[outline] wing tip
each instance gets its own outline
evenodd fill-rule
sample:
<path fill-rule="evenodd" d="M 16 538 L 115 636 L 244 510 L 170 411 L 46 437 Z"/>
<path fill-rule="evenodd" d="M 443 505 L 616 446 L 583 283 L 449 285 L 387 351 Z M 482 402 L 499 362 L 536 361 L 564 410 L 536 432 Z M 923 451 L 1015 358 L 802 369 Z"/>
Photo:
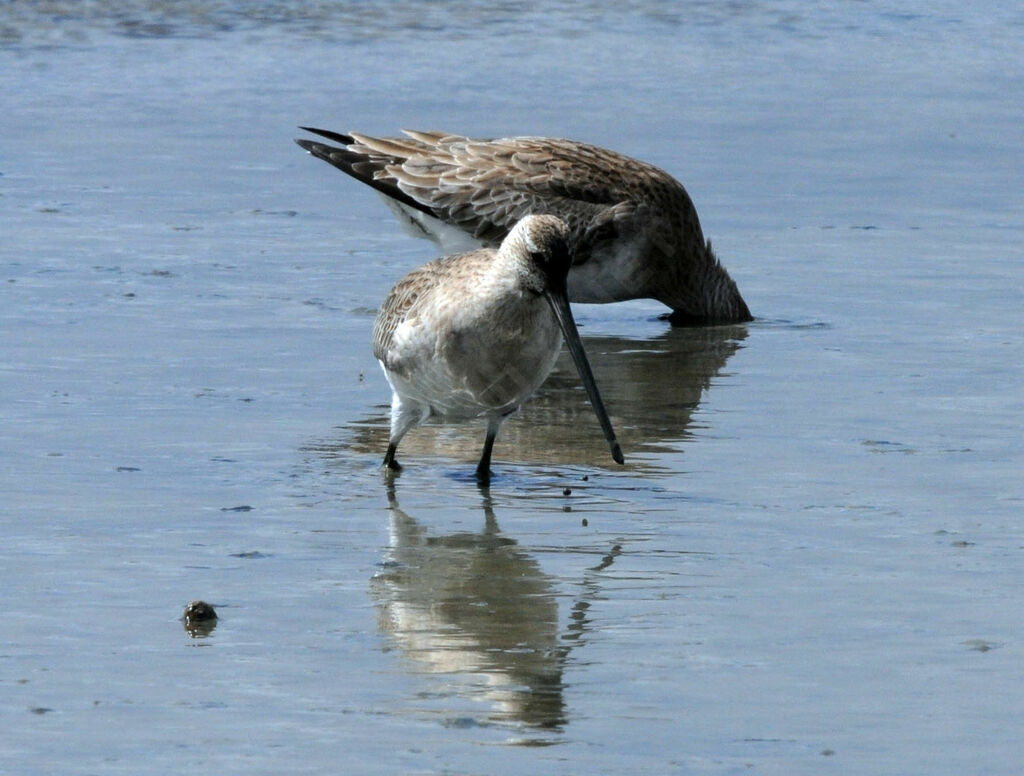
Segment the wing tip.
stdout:
<path fill-rule="evenodd" d="M 310 126 L 298 125 L 300 130 L 311 133 L 339 143 L 346 146 L 352 144 L 354 141 L 352 134 L 337 132 Z"/>

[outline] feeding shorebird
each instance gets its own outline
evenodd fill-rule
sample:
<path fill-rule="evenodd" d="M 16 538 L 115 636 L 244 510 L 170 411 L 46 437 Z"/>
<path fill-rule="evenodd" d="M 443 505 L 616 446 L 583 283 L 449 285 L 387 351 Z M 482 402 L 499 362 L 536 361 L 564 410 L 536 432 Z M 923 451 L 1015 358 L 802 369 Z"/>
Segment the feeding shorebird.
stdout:
<path fill-rule="evenodd" d="M 670 322 L 681 325 L 745 322 L 753 319 L 737 287 L 704 238 L 696 210 L 684 187 L 664 170 L 612 151 L 570 140 L 535 137 L 476 139 L 436 132 L 404 131 L 407 137 L 379 138 L 354 132 L 347 134 L 301 127 L 337 143 L 340 147 L 303 139 L 295 141 L 306 150 L 377 190 L 412 233 L 437 241 L 446 252 L 478 246 L 496 246 L 526 214 L 553 214 L 564 220 L 569 229 L 574 261 L 568 279 L 568 299 L 577 302 L 604 303 L 653 297 L 671 308 Z"/>
<path fill-rule="evenodd" d="M 553 368 L 564 337 L 616 462 L 623 463 L 623 457 L 579 337 L 566 294 L 566 279 L 571 261 L 567 226 L 557 217 L 540 215 L 523 218 L 496 249 L 486 248 L 434 260 L 408 273 L 391 289 L 376 318 L 373 335 L 374 352 L 393 390 L 390 435 L 384 465 L 399 469 L 395 456 L 398 444 L 410 429 L 432 417 L 442 420 L 486 419 L 487 429 L 483 451 L 475 473 L 481 482 L 489 481 L 492 446 L 502 422 L 538 389 Z"/>

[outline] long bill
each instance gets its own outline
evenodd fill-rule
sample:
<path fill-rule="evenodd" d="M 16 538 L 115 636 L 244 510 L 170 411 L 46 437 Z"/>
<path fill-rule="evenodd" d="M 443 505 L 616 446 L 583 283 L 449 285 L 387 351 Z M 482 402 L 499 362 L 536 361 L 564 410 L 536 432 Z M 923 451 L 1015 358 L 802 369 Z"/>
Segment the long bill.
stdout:
<path fill-rule="evenodd" d="M 624 458 L 618 441 L 598 389 L 572 314 L 565 291 L 547 290 L 545 295 L 556 317 L 568 347 L 610 448 L 613 460 L 620 464 L 624 464 Z"/>

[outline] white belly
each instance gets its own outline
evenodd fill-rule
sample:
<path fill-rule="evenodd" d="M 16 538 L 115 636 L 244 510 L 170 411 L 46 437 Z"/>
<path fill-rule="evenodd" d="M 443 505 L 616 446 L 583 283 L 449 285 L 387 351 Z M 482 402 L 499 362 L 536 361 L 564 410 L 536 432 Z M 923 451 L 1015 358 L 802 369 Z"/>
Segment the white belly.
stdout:
<path fill-rule="evenodd" d="M 382 198 L 394 214 L 406 233 L 414 237 L 429 239 L 439 245 L 445 254 L 454 254 L 468 251 L 481 247 L 482 243 L 461 229 L 405 205 L 383 194 Z"/>

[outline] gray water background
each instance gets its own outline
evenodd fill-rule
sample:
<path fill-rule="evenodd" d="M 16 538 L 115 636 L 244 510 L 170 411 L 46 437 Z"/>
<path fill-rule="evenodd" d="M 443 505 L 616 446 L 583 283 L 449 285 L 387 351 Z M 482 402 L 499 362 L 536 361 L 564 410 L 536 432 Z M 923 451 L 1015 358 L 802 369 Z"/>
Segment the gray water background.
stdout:
<path fill-rule="evenodd" d="M 1024 194 L 1024 13 L 1016 3 L 489 3 L 97 2 L 0 3 L 0 772 L 14 774 L 218 773 L 1019 774 L 1024 712 L 1024 444 Z M 297 123 L 388 134 L 409 126 L 478 135 L 547 134 L 595 142 L 663 166 L 687 185 L 709 235 L 758 319 L 749 325 L 672 331 L 653 302 L 575 307 L 586 345 L 628 458 L 624 468 L 611 463 L 568 360 L 498 438 L 489 496 L 470 479 L 484 430 L 473 426 L 414 430 L 403 445 L 405 470 L 391 488 L 380 470 L 390 394 L 368 347 L 374 311 L 393 281 L 437 251 L 402 234 L 375 195 L 293 145 Z M 186 633 L 180 611 L 194 597 L 214 603 L 221 617 L 209 635 Z"/>

